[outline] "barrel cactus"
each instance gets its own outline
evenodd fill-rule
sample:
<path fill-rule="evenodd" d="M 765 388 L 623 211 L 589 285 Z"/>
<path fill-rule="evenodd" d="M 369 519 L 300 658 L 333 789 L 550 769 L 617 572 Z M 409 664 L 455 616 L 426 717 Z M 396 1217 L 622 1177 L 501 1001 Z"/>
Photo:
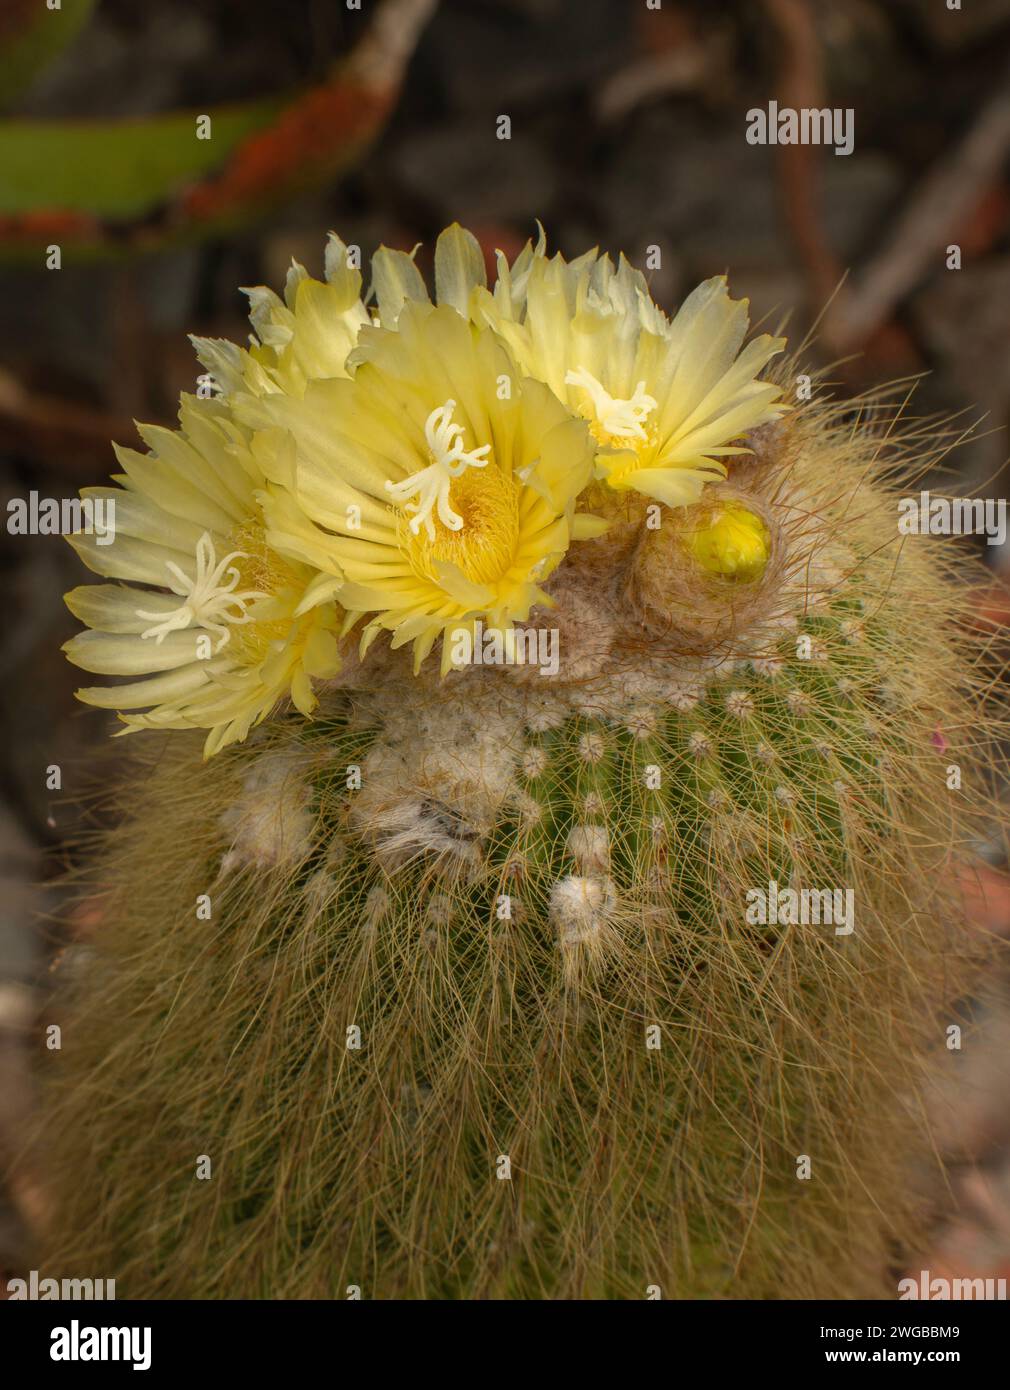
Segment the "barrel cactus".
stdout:
<path fill-rule="evenodd" d="M 895 484 L 928 461 L 930 438 L 894 429 L 898 403 L 886 391 L 854 405 L 801 389 L 783 338 L 747 337 L 748 311 L 720 278 L 700 285 L 669 320 L 625 258 L 547 256 L 543 235 L 488 285 L 477 242 L 456 226 L 438 240 L 433 303 L 411 256 L 377 252 L 367 305 L 354 253 L 331 237 L 322 282 L 293 266 L 284 297 L 252 290 L 252 346 L 196 342 L 211 391 L 183 399 L 179 430 L 144 429 L 147 455 L 121 449 L 117 484 L 88 493 L 117 503 L 114 544 L 80 533 L 73 544 L 105 581 L 67 596 L 86 629 L 67 645 L 77 665 L 130 680 L 80 691 L 85 701 L 118 711 L 134 751 L 120 819 L 82 855 L 84 886 L 102 905 L 92 958 L 62 989 L 62 1049 L 51 1057 L 44 1151 L 57 1214 L 44 1245 L 47 1265 L 115 1273 L 120 1296 L 443 1298 L 893 1296 L 902 1262 L 916 1252 L 940 1177 L 922 1101 L 924 1059 L 939 1053 L 972 962 L 950 883 L 984 803 L 969 774 L 989 730 L 940 542 L 898 534 Z"/>

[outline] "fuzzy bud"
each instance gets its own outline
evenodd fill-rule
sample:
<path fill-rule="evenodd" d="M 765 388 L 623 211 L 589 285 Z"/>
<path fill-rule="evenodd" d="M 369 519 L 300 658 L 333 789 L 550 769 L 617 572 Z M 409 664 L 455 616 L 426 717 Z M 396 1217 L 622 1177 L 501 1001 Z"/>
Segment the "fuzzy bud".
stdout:
<path fill-rule="evenodd" d="M 737 502 L 727 501 L 710 510 L 698 526 L 683 533 L 683 544 L 698 566 L 707 573 L 749 583 L 759 580 L 763 575 L 770 556 L 771 546 L 769 532 L 760 516 Z"/>

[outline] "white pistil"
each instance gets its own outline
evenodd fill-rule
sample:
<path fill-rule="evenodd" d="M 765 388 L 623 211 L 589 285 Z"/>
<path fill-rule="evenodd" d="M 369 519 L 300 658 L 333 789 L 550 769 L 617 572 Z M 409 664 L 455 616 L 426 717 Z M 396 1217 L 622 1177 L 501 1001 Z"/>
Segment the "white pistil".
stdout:
<path fill-rule="evenodd" d="M 247 556 L 245 552 L 231 552 L 218 563 L 211 535 L 206 531 L 196 544 L 196 573 L 191 579 L 172 560 L 165 563 L 170 576 L 167 587 L 175 594 L 185 599 L 184 603 L 168 615 L 144 610 L 135 610 L 138 617 L 158 620 L 155 624 L 141 633 L 142 639 L 153 638 L 159 646 L 169 633 L 197 624 L 213 631 L 219 637 L 213 651 L 216 655 L 230 640 L 229 626 L 248 623 L 253 619 L 245 610 L 247 604 L 267 596 L 265 592 L 253 590 L 235 591 L 240 579 L 240 570 L 230 562 Z"/>
<path fill-rule="evenodd" d="M 463 518 L 452 509 L 450 502 L 451 481 L 462 475 L 467 467 L 486 467 L 491 446 L 487 444 L 466 452 L 462 445 L 463 428 L 451 420 L 456 401 L 451 399 L 430 413 L 425 424 L 425 438 L 432 461 L 430 465 L 397 484 L 386 480 L 385 487 L 394 501 L 415 514 L 409 524 L 411 532 L 416 535 L 424 524 L 429 540 L 436 538 L 431 512 L 436 509 L 439 518 L 446 527 L 454 531 L 460 530 L 464 523 Z M 417 503 L 410 501 L 416 494 L 418 499 Z"/>
<path fill-rule="evenodd" d="M 645 392 L 645 381 L 637 382 L 633 396 L 629 399 L 616 398 L 610 395 L 602 385 L 587 369 L 580 368 L 566 372 L 565 384 L 583 387 L 591 398 L 596 419 L 607 434 L 620 438 L 647 438 L 642 423 L 657 406 L 657 400 Z"/>

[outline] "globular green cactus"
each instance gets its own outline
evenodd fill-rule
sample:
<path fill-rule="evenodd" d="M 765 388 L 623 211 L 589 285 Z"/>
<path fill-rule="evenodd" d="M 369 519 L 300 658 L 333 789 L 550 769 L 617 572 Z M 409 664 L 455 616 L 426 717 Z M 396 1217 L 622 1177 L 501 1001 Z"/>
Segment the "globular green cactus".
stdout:
<path fill-rule="evenodd" d="M 88 852 L 85 879 L 104 891 L 94 959 L 69 1004 L 48 1107 L 47 1160 L 60 1217 L 44 1255 L 48 1266 L 114 1272 L 121 1296 L 449 1298 L 895 1296 L 897 1271 L 919 1243 L 941 1179 L 922 1102 L 923 1059 L 943 1052 L 952 1005 L 973 965 L 951 880 L 985 802 L 973 776 L 993 731 L 958 621 L 960 598 L 930 540 L 898 535 L 893 472 L 922 462 L 922 440 L 899 443 L 884 394 L 853 408 L 818 399 L 736 434 L 741 448 L 681 505 L 615 482 L 611 457 L 582 495 L 606 531 L 576 536 L 520 630 L 557 643 L 557 675 L 530 664 L 460 665 L 443 676 L 377 641 L 323 684 L 312 720 L 282 708 L 203 765 L 195 734 L 142 735 L 123 821 Z M 353 614 L 355 582 L 324 590 Z"/>

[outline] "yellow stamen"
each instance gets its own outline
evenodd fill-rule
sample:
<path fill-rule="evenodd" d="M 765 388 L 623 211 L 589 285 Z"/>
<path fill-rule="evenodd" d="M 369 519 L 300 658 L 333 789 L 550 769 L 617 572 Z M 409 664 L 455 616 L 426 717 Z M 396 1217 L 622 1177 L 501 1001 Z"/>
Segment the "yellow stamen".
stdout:
<path fill-rule="evenodd" d="M 495 583 L 509 570 L 518 544 L 519 522 L 517 508 L 518 480 L 491 460 L 491 467 L 481 473 L 467 473 L 452 483 L 452 504 L 459 509 L 464 525 L 457 529 L 449 528 L 437 518 L 432 528 L 433 536 L 419 535 L 404 521 L 401 534 L 404 549 L 416 574 L 438 580 L 437 561 L 447 561 L 455 565 L 465 577 L 475 583 Z"/>

